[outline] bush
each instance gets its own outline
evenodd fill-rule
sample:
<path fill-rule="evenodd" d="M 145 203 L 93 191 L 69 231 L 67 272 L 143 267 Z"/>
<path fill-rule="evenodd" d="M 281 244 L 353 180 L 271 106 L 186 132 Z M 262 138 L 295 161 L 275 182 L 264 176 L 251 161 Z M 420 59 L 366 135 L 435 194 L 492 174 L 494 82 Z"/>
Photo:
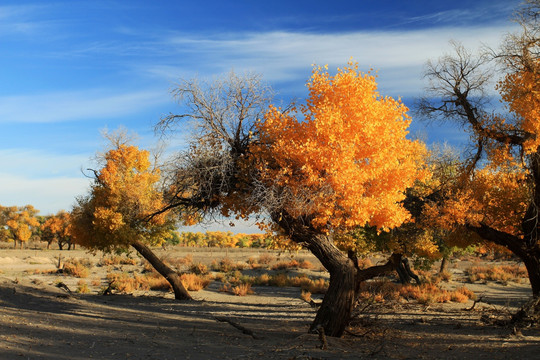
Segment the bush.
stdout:
<path fill-rule="evenodd" d="M 232 288 L 232 292 L 237 296 L 243 296 L 250 295 L 254 293 L 251 287 L 251 284 L 246 284 L 241 284 L 236 286 Z"/>
<path fill-rule="evenodd" d="M 185 288 L 189 291 L 197 291 L 201 290 L 205 288 L 210 284 L 212 280 L 207 277 L 203 277 L 196 274 L 182 274 L 181 277 L 182 284 L 183 284 Z"/>
<path fill-rule="evenodd" d="M 76 260 L 69 260 L 71 261 L 67 261 L 64 263 L 63 272 L 64 274 L 69 275 L 80 278 L 85 278 L 89 276 L 89 270 L 83 263 L 83 262 Z"/>

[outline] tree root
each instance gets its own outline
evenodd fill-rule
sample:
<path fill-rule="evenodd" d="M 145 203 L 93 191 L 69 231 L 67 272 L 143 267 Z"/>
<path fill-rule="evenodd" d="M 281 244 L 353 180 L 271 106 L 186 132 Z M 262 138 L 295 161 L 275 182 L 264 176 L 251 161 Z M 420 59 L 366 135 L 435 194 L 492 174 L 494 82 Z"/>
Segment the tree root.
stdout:
<path fill-rule="evenodd" d="M 538 296 L 533 298 L 525 304 L 522 307 L 518 312 L 513 315 L 510 321 L 511 324 L 522 327 L 526 327 L 540 324 L 540 296 Z"/>

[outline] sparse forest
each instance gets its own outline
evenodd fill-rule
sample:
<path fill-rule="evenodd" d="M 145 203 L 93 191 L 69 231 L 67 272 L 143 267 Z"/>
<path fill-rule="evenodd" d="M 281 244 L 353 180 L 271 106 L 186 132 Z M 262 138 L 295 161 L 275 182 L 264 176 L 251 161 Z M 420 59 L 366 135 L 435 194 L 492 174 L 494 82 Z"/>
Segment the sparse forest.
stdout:
<path fill-rule="evenodd" d="M 49 301 L 51 317 L 68 305 L 70 317 L 100 307 L 89 318 L 92 333 L 100 326 L 93 318 L 100 310 L 129 332 L 130 341 L 159 342 L 160 335 L 147 332 L 160 330 L 164 336 L 191 336 L 194 346 L 208 347 L 222 333 L 219 344 L 235 343 L 230 358 L 239 358 L 244 343 L 250 358 L 261 357 L 254 348 L 274 353 L 267 358 L 305 359 L 370 357 L 384 358 L 425 356 L 416 346 L 431 349 L 428 358 L 451 358 L 491 352 L 489 342 L 495 342 L 496 358 L 505 358 L 507 348 L 529 357 L 540 343 L 540 116 L 539 1 L 530 0 L 517 9 L 515 19 L 521 30 L 502 38 L 500 48 L 467 49 L 456 40 L 452 42 L 453 52 L 425 60 L 425 93 L 410 110 L 402 101 L 380 92 L 374 71 L 363 72 L 352 59 L 337 70 L 315 65 L 306 84 L 308 97 L 284 105 L 259 74 L 232 73 L 209 82 L 197 78 L 180 80 L 172 92 L 181 110 L 164 116 L 153 125 L 158 136 L 172 139 L 190 125 L 189 144 L 178 152 L 164 157 L 141 148 L 124 132 L 107 133 L 108 147 L 96 155 L 93 168 L 85 172 L 93 181 L 87 193 L 79 196 L 71 210 L 43 216 L 32 205 L 0 207 L 0 277 L 4 278 L 0 286 L 0 328 L 14 323 L 19 331 L 17 300 L 29 319 L 42 308 L 33 303 Z M 471 137 L 469 145 L 455 149 L 445 144 L 427 144 L 408 133 L 411 121 L 453 124 Z M 179 226 L 201 225 L 224 219 L 245 220 L 256 226 L 260 233 L 178 231 Z M 510 348 L 493 340 L 506 335 Z M 459 341 L 471 343 L 451 353 Z M 73 340 L 86 344 L 79 333 Z M 288 346 L 277 344 L 295 338 Z M 121 344 L 125 354 L 130 344 Z M 47 336 L 34 331 L 32 337 Z"/>

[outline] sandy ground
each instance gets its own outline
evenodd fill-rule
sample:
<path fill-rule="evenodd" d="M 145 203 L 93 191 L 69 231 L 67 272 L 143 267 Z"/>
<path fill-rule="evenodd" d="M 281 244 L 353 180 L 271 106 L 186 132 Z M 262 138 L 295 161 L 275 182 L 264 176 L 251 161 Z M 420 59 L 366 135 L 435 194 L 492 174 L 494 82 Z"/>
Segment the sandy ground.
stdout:
<path fill-rule="evenodd" d="M 254 287 L 255 295 L 240 297 L 218 291 L 220 284 L 214 281 L 207 289 L 192 293 L 195 301 L 180 302 L 173 299 L 171 294 L 160 292 L 140 292 L 133 295 L 114 294 L 109 296 L 98 295 L 98 286 L 87 294 L 69 293 L 54 285 L 61 281 L 74 290 L 79 279 L 55 274 L 37 274 L 36 270 L 54 269 L 60 254 L 62 259 L 83 257 L 97 263 L 101 255 L 91 255 L 83 251 L 31 250 L 0 250 L 0 359 L 315 359 L 537 359 L 540 349 L 540 330 L 535 328 L 517 330 L 495 324 L 498 319 L 503 320 L 531 295 L 528 284 L 465 284 L 484 300 L 473 305 L 472 301 L 462 304 L 449 303 L 426 306 L 414 303 L 363 305 L 343 338 L 328 338 L 328 348 L 323 350 L 318 335 L 307 334 L 308 327 L 316 311 L 299 298 L 299 288 Z M 175 249 L 157 250 L 159 256 L 179 257 L 191 253 L 195 261 L 209 261 L 226 257 L 243 261 L 264 252 L 260 250 Z M 461 274 L 467 263 L 462 262 L 452 267 L 454 280 L 446 285 L 450 288 L 463 285 Z M 89 279 L 103 278 L 110 269 L 95 266 Z M 233 324 L 249 329 L 252 335 L 235 328 Z M 301 253 L 300 257 L 305 257 L 318 264 L 308 253 Z M 314 272 L 320 272 L 316 264 Z"/>

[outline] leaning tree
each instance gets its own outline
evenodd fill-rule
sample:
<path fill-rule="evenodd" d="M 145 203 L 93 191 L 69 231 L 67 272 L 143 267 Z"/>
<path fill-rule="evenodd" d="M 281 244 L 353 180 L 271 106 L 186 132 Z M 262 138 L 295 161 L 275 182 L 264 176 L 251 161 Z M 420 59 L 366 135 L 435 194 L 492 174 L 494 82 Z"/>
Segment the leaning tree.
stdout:
<path fill-rule="evenodd" d="M 332 76 L 323 68 L 315 68 L 308 86 L 309 97 L 304 105 L 283 109 L 270 105 L 271 93 L 254 74 L 242 78 L 232 73 L 227 79 L 209 84 L 187 81 L 180 84 L 175 93 L 188 108 L 185 114 L 166 116 L 157 127 L 170 134 L 172 129 L 184 125 L 183 119 L 193 119 L 196 131 L 188 149 L 171 162 L 167 210 L 176 209 L 184 220 L 195 220 L 216 214 L 240 218 L 257 217 L 262 226 L 270 226 L 311 251 L 330 273 L 330 285 L 311 328 L 312 332 L 324 329 L 326 335 L 340 336 L 348 323 L 355 303 L 359 282 L 394 268 L 399 256 L 391 257 L 387 264 L 361 270 L 351 256 L 336 247 L 334 236 L 367 224 L 382 230 L 398 226 L 409 219 L 409 213 L 402 205 L 405 190 L 426 174 L 422 167 L 425 150 L 423 143 L 406 139 L 410 119 L 405 106 L 399 101 L 379 95 L 374 75 L 361 73 L 356 64 L 350 63 Z"/>
<path fill-rule="evenodd" d="M 164 242 L 169 237 L 173 222 L 167 213 L 163 212 L 158 215 L 152 215 L 164 207 L 163 196 L 160 186 L 160 170 L 150 160 L 150 153 L 130 144 L 124 135 L 112 135 L 112 147 L 99 157 L 104 166 L 94 171 L 93 181 L 88 195 L 79 197 L 71 213 L 71 234 L 76 243 L 88 249 L 109 252 L 126 250 L 132 247 L 154 267 L 171 285 L 176 299 L 183 300 L 192 299 L 180 280 L 180 275 L 154 254 L 149 245 L 157 245 Z"/>
<path fill-rule="evenodd" d="M 539 231 L 540 177 L 540 43 L 538 21 L 540 1 L 527 1 L 517 13 L 516 18 L 522 27 L 520 33 L 507 35 L 499 51 L 489 50 L 475 56 L 459 44 L 454 43 L 454 53 L 429 62 L 426 68 L 426 76 L 430 83 L 425 97 L 420 103 L 420 111 L 428 117 L 456 122 L 469 132 L 474 143 L 472 155 L 464 163 L 460 174 L 446 190 L 431 198 L 424 210 L 424 217 L 448 229 L 455 230 L 466 229 L 493 243 L 504 246 L 521 259 L 525 263 L 534 297 L 540 296 L 540 236 Z M 489 88 L 498 77 L 495 87 L 501 95 L 502 109 L 499 102 L 492 102 L 493 94 Z"/>

